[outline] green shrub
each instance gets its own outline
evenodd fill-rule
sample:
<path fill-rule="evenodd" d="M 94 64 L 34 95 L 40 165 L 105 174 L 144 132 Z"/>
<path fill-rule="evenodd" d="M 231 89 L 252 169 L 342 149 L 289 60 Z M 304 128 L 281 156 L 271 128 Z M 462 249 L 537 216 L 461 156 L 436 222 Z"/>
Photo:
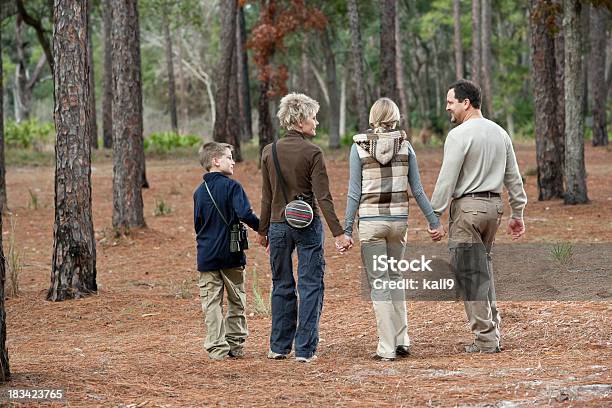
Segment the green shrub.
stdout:
<path fill-rule="evenodd" d="M 200 144 L 202 140 L 199 136 L 193 135 L 179 135 L 173 132 L 154 132 L 149 137 L 144 139 L 144 144 L 145 150 L 149 150 L 167 152 L 177 148 L 193 147 Z"/>
<path fill-rule="evenodd" d="M 155 206 L 154 215 L 157 216 L 162 216 L 170 214 L 172 212 L 172 208 L 162 199 L 156 199 L 155 202 Z"/>
<path fill-rule="evenodd" d="M 54 124 L 50 122 L 40 123 L 35 119 L 29 120 L 18 123 L 16 122 L 7 122 L 5 128 L 5 143 L 7 147 L 28 149 L 32 147 L 38 147 L 46 144 L 52 141 L 55 131 Z"/>

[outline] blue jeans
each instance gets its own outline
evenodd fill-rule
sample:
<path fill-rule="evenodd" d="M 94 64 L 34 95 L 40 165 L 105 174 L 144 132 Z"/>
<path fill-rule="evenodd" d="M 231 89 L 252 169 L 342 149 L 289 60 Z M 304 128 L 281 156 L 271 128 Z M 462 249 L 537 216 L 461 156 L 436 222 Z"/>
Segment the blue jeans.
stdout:
<path fill-rule="evenodd" d="M 274 353 L 289 354 L 295 340 L 295 356 L 309 358 L 315 354 L 319 339 L 318 331 L 323 301 L 325 263 L 323 253 L 324 236 L 321 222 L 319 217 L 315 217 L 311 225 L 303 229 L 295 229 L 284 223 L 271 223 L 268 232 L 273 285 L 272 294 L 272 324 L 270 340 L 270 348 Z M 297 303 L 296 284 L 293 274 L 292 257 L 293 252 L 296 247 L 298 256 L 298 272 L 297 293 L 299 293 L 299 308 Z"/>

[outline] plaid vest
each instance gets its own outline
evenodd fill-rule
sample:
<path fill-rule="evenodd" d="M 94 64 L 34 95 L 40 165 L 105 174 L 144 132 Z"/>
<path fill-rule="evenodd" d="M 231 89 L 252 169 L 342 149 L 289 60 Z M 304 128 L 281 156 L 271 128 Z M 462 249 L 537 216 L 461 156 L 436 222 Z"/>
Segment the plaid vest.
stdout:
<path fill-rule="evenodd" d="M 359 217 L 389 215 L 396 216 L 407 216 L 409 208 L 408 201 L 409 142 L 405 138 L 405 134 L 402 130 L 386 133 L 374 133 L 360 134 L 353 137 L 362 165 L 362 187 L 359 213 Z"/>

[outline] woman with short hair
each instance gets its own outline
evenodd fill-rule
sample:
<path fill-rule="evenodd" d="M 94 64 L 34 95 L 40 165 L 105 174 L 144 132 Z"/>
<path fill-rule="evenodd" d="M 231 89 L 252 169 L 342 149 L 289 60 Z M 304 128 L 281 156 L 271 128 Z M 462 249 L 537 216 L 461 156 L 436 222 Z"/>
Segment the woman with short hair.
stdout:
<path fill-rule="evenodd" d="M 403 280 L 402 271 L 374 267 L 374 260 L 381 255 L 400 260 L 404 255 L 409 208 L 408 201 L 408 184 L 421 210 L 427 219 L 431 229 L 437 228 L 440 224 L 422 187 L 415 153 L 404 132 L 396 129 L 401 117 L 397 106 L 390 98 L 381 98 L 374 103 L 370 111 L 369 121 L 371 128 L 364 133 L 354 136 L 350 154 L 350 173 L 345 223 L 345 235 L 352 238 L 355 215 L 359 210 L 359 236 L 362 258 L 370 287 L 370 294 L 376 318 L 379 341 L 374 358 L 385 361 L 393 360 L 398 356 L 407 356 L 410 352 L 410 341 L 407 330 L 407 315 L 404 290 L 390 290 L 386 282 Z"/>
<path fill-rule="evenodd" d="M 318 331 L 323 300 L 325 264 L 323 250 L 324 238 L 323 229 L 318 212 L 319 207 L 336 241 L 337 247 L 346 248 L 350 245 L 335 212 L 322 150 L 310 141 L 316 136 L 318 102 L 303 94 L 291 93 L 281 99 L 277 116 L 282 127 L 287 129 L 285 136 L 278 141 L 265 147 L 262 152 L 261 165 L 263 181 L 262 188 L 261 217 L 259 232 L 261 245 L 269 244 L 273 286 L 272 293 L 272 324 L 268 359 L 284 359 L 289 355 L 294 343 L 296 361 L 309 362 L 314 359 L 319 337 Z M 307 226 L 297 225 L 286 218 L 285 206 L 300 195 L 312 208 L 314 216 Z M 298 273 L 297 291 L 299 295 L 299 306 L 296 294 L 296 283 L 293 276 L 292 255 L 297 247 Z M 278 160 L 278 166 L 282 176 L 280 179 L 274 157 L 275 153 Z"/>

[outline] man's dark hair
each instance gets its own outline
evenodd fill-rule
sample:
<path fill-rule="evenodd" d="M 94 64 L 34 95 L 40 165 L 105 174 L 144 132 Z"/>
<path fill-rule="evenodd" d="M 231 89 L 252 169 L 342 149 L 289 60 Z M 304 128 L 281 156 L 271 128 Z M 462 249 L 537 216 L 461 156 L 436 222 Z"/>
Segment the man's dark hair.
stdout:
<path fill-rule="evenodd" d="M 468 98 L 473 108 L 479 109 L 481 105 L 481 91 L 480 87 L 473 82 L 465 79 L 460 79 L 449 86 L 448 90 L 454 89 L 455 98 L 461 102 Z"/>

